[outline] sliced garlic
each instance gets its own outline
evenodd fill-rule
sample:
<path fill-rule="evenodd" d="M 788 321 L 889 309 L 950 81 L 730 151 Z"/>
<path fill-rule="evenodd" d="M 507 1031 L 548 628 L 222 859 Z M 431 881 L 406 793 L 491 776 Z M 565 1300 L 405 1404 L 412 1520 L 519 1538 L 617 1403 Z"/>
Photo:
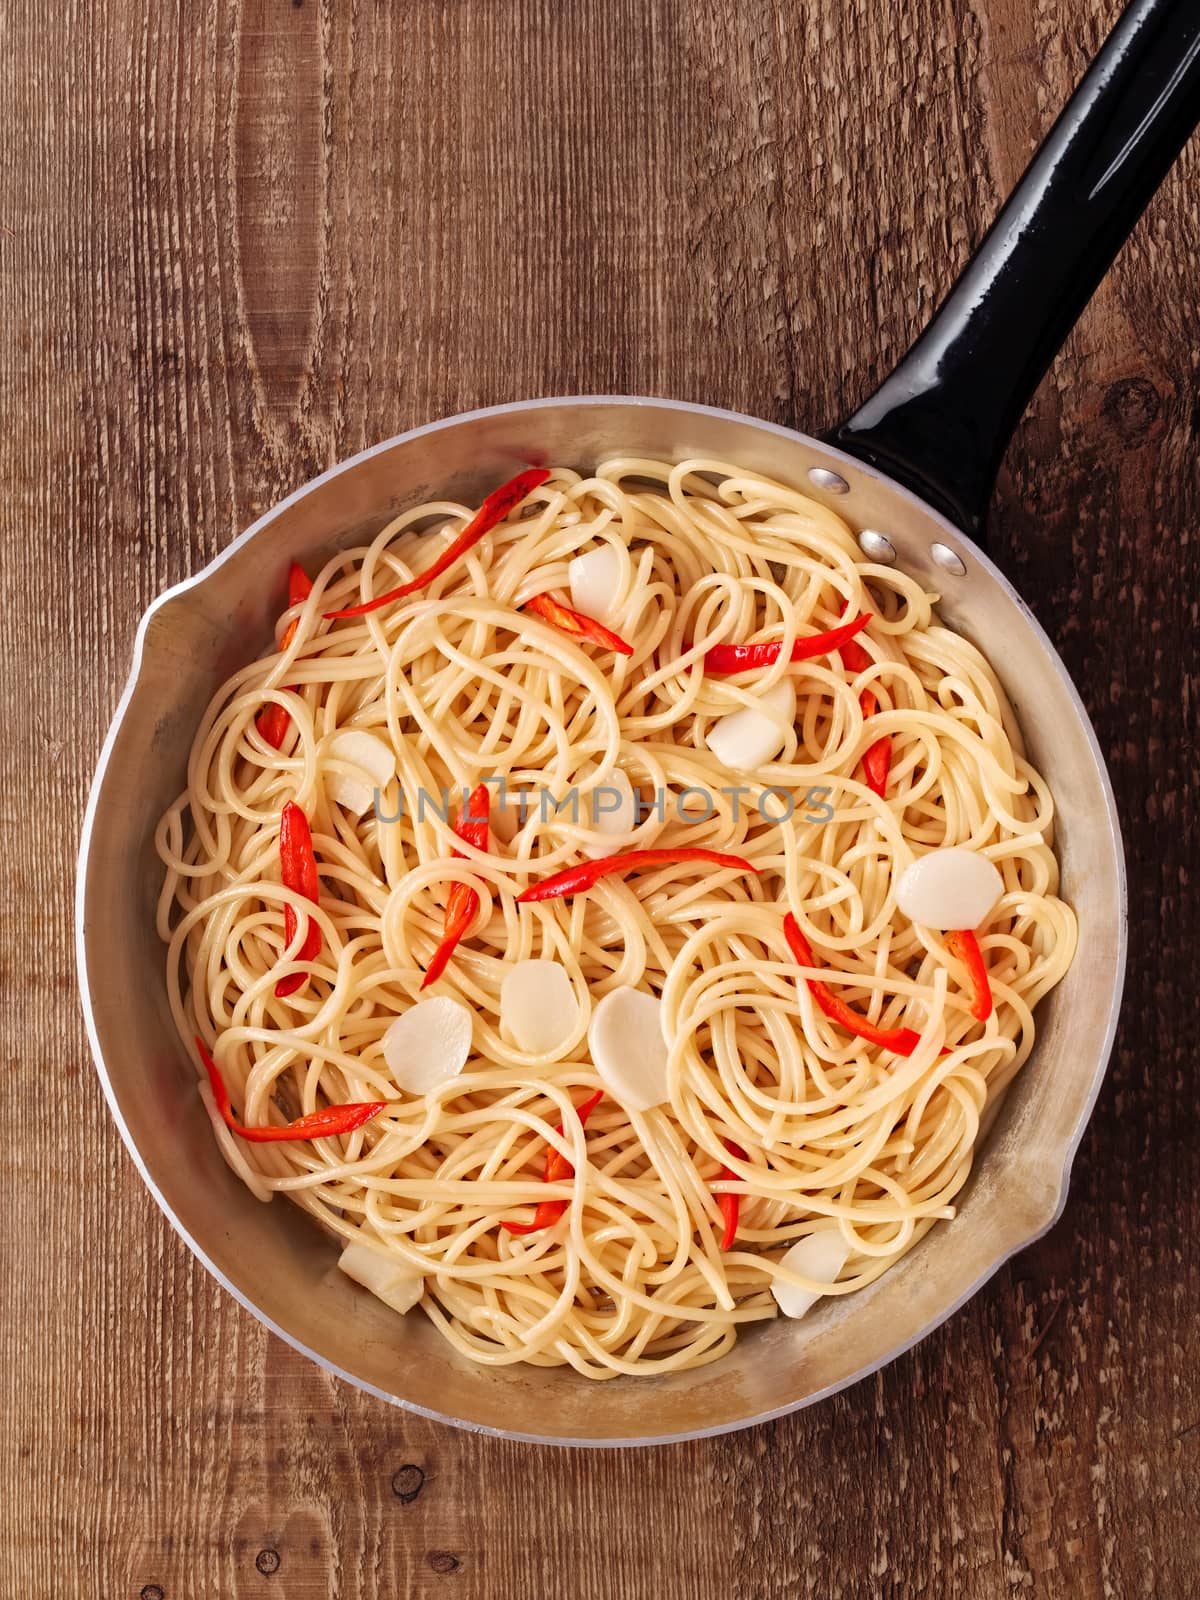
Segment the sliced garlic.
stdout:
<path fill-rule="evenodd" d="M 575 558 L 569 563 L 568 575 L 573 607 L 581 613 L 611 626 L 620 619 L 617 611 L 622 579 L 622 562 L 618 553 L 611 545 L 606 544 Z"/>
<path fill-rule="evenodd" d="M 612 990 L 595 1006 L 588 1032 L 589 1048 L 598 1073 L 617 1100 L 629 1110 L 643 1111 L 668 1100 L 668 1048 L 663 1031 L 661 1002 L 652 995 L 624 986 Z"/>
<path fill-rule="evenodd" d="M 726 768 L 751 776 L 781 752 L 796 714 L 796 695 L 792 678 L 785 678 L 760 696 L 755 706 L 742 708 L 716 720 L 708 730 L 705 742 Z"/>
<path fill-rule="evenodd" d="M 627 844 L 637 825 L 637 802 L 634 790 L 629 778 L 621 769 L 613 769 L 587 798 L 588 814 L 587 822 L 591 828 L 607 836 L 606 842 L 584 842 L 580 844 L 581 853 L 593 859 L 612 854 Z"/>
<path fill-rule="evenodd" d="M 326 785 L 331 798 L 353 815 L 360 816 L 373 804 L 376 789 L 384 790 L 395 775 L 395 754 L 388 744 L 376 735 L 361 730 L 347 729 L 335 733 L 326 741 L 324 752 L 327 758 L 354 769 L 350 772 L 333 770 L 328 774 Z"/>
<path fill-rule="evenodd" d="M 358 817 L 363 815 L 371 805 L 374 797 L 374 787 L 369 787 L 359 779 L 343 772 L 330 779 L 328 786 L 331 798 L 350 815 Z"/>
<path fill-rule="evenodd" d="M 394 1020 L 385 1033 L 382 1042 L 385 1061 L 396 1083 L 407 1093 L 418 1096 L 427 1093 L 461 1073 L 469 1055 L 472 1035 L 472 1014 L 465 1006 L 450 997 L 438 996 L 418 1002 Z"/>
<path fill-rule="evenodd" d="M 568 974 L 560 963 L 542 958 L 519 961 L 508 970 L 501 984 L 500 1005 L 501 1033 L 519 1049 L 528 1054 L 547 1055 L 559 1050 L 573 1034 L 580 1018 L 578 1002 Z"/>
<path fill-rule="evenodd" d="M 370 1291 L 397 1312 L 404 1314 L 421 1300 L 425 1278 L 405 1265 L 388 1259 L 366 1245 L 353 1242 L 345 1247 L 338 1260 L 338 1267 L 356 1282 Z"/>
<path fill-rule="evenodd" d="M 977 929 L 986 919 L 1004 890 L 1003 878 L 991 860 L 975 851 L 960 846 L 931 850 L 911 863 L 902 874 L 897 889 L 897 902 L 900 910 L 913 921 L 940 930 Z"/>
<path fill-rule="evenodd" d="M 779 1264 L 787 1270 L 821 1284 L 833 1285 L 849 1257 L 849 1247 L 838 1227 L 832 1227 L 813 1233 L 798 1241 L 784 1254 Z M 783 1314 L 791 1318 L 801 1318 L 822 1295 L 821 1290 L 807 1290 L 773 1278 L 771 1292 Z"/>

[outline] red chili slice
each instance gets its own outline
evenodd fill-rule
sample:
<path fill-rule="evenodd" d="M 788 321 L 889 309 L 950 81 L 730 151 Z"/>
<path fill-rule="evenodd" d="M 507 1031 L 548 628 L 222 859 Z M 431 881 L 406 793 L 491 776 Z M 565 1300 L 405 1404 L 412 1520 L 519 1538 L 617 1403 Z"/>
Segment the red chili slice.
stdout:
<path fill-rule="evenodd" d="M 290 717 L 286 708 L 276 702 L 271 702 L 257 717 L 256 726 L 263 739 L 275 749 L 280 748 L 290 725 Z M 288 601 L 289 609 L 301 604 L 312 591 L 312 582 L 299 564 L 293 561 L 289 567 L 288 588 Z M 293 641 L 298 625 L 298 618 L 294 618 L 288 625 L 281 640 L 280 651 L 285 651 Z"/>
<path fill-rule="evenodd" d="M 705 671 L 716 674 L 725 674 L 769 667 L 777 662 L 783 649 L 780 641 L 761 643 L 716 645 L 705 654 Z M 812 659 L 841 648 L 868 624 L 869 612 L 863 614 L 830 630 L 795 640 L 791 648 L 789 659 L 792 663 Z"/>
<path fill-rule="evenodd" d="M 561 1200 L 547 1200 L 537 1203 L 532 1223 L 501 1222 L 501 1227 L 514 1234 L 528 1234 L 552 1225 L 566 1212 L 568 1202 Z M 543 1177 L 544 1183 L 564 1180 L 574 1174 L 574 1166 L 553 1146 L 549 1146 Z M 582 1126 L 586 1127 L 587 1119 L 603 1097 L 605 1091 L 601 1089 L 596 1091 L 575 1109 Z M 560 1123 L 555 1131 L 561 1134 L 564 1128 Z"/>
<path fill-rule="evenodd" d="M 881 798 L 885 797 L 890 768 L 892 748 L 892 735 L 883 736 L 869 747 L 861 760 L 868 787 Z M 847 669 L 857 674 L 872 666 L 872 658 L 855 638 L 839 647 Z M 860 708 L 864 720 L 868 720 L 878 709 L 877 696 L 869 689 L 864 689 L 860 695 Z"/>
<path fill-rule="evenodd" d="M 547 593 L 542 593 L 526 602 L 523 609 L 534 613 L 571 636 L 627 656 L 634 654 L 633 646 L 595 619 L 567 607 Z"/>
<path fill-rule="evenodd" d="M 226 1125 L 238 1136 L 250 1142 L 269 1142 L 316 1139 L 350 1132 L 364 1124 L 386 1108 L 387 1102 L 354 1102 L 321 1108 L 284 1125 L 245 1126 L 234 1118 L 223 1078 L 202 1039 L 197 1035 L 195 1041 L 206 1069 L 217 1109 Z"/>
<path fill-rule="evenodd" d="M 856 1036 L 902 1056 L 910 1056 L 920 1041 L 920 1034 L 909 1028 L 882 1028 L 860 1016 L 844 1001 L 833 995 L 822 980 L 807 978 L 806 982 L 818 1006 L 824 1015 Z M 784 920 L 784 932 L 790 949 L 798 964 L 809 967 L 816 966 L 812 950 L 792 914 L 788 913 Z"/>
<path fill-rule="evenodd" d="M 575 894 L 584 891 L 606 876 L 651 866 L 680 863 L 699 862 L 756 873 L 760 870 L 743 857 L 702 848 L 633 850 L 589 861 L 564 870 L 528 887 L 517 896 L 518 903 L 532 903 Z"/>
<path fill-rule="evenodd" d="M 283 884 L 315 904 L 319 902 L 319 877 L 308 821 L 302 809 L 292 801 L 283 807 L 280 834 L 280 859 Z M 307 920 L 307 930 L 296 959 L 310 962 L 319 954 L 321 947 L 321 932 L 316 919 L 310 916 Z M 276 997 L 286 997 L 297 991 L 307 980 L 307 974 L 299 972 L 287 975 L 276 984 Z M 284 909 L 285 943 L 290 948 L 298 929 L 297 912 L 289 903 Z"/>
<path fill-rule="evenodd" d="M 452 566 L 493 528 L 504 520 L 531 493 L 551 476 L 549 469 L 533 468 L 521 473 L 488 495 L 471 521 L 434 562 L 432 566 L 406 583 L 382 595 L 356 605 L 325 613 L 327 619 L 352 618 L 368 614 L 429 584 Z"/>
<path fill-rule="evenodd" d="M 444 935 L 427 968 L 420 987 L 427 988 L 442 975 L 458 944 L 475 915 L 479 905 L 479 897 L 476 891 L 461 883 L 454 883 L 448 896 L 444 916 Z M 490 792 L 485 783 L 472 790 L 465 807 L 456 818 L 454 829 L 458 836 L 479 850 L 487 850 L 489 841 Z"/>
<path fill-rule="evenodd" d="M 993 1000 L 986 966 L 977 936 L 973 930 L 952 930 L 945 935 L 946 947 L 952 955 L 966 966 L 972 987 L 972 998 L 969 1012 L 976 1020 L 986 1021 L 993 1011 Z"/>
<path fill-rule="evenodd" d="M 728 1251 L 736 1240 L 740 1209 L 741 1196 L 723 1191 L 717 1198 L 719 1208 L 724 1220 L 724 1228 L 721 1243 L 721 1248 Z M 740 1146 L 729 1140 L 723 1140 L 727 1150 L 738 1159 L 747 1160 L 747 1154 Z M 739 1181 L 739 1175 L 723 1164 L 719 1174 L 721 1179 Z"/>

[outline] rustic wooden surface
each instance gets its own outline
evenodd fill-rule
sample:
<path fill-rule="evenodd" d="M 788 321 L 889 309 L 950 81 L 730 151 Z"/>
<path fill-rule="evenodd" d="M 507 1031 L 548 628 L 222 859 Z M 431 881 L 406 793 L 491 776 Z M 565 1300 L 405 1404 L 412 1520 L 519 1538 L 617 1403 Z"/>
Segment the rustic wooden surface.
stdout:
<path fill-rule="evenodd" d="M 567 1454 L 471 1437 L 408 1417 L 325 1377 L 260 1328 L 199 1270 L 145 1194 L 101 1103 L 73 993 L 70 896 L 79 811 L 144 605 L 207 560 L 259 511 L 332 461 L 422 419 L 541 392 L 638 391 L 707 400 L 813 430 L 833 420 L 886 371 L 945 289 L 1117 10 L 1117 0 L 822 0 L 180 0 L 10 0 L 0 13 L 0 552 L 4 584 L 3 872 L 5 1219 L 0 1246 L 0 1591 L 16 1600 L 450 1596 L 455 1600 L 655 1600 L 660 1597 L 1187 1597 L 1200 1587 L 1199 1156 L 1195 1135 L 1196 805 L 1200 151 L 1190 148 L 1084 319 L 1020 430 L 998 490 L 994 545 L 1061 646 L 1097 725 L 1123 805 L 1132 878 L 1132 976 L 1121 1038 L 1061 1223 L 912 1355 L 837 1399 L 770 1428 L 650 1453 Z"/>

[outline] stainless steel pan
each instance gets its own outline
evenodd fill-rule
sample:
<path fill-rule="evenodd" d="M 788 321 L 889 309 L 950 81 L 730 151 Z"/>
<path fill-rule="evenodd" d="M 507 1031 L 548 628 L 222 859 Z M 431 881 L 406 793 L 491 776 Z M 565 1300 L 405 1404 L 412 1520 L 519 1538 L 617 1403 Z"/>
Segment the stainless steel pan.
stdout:
<path fill-rule="evenodd" d="M 540 400 L 457 416 L 388 441 L 327 472 L 268 513 L 200 574 L 158 599 L 137 633 L 133 669 L 101 755 L 84 823 L 78 882 L 78 960 L 84 1008 L 101 1082 L 122 1135 L 151 1192 L 197 1256 L 252 1313 L 329 1370 L 386 1399 L 467 1427 L 564 1444 L 650 1443 L 714 1433 L 780 1415 L 835 1391 L 889 1361 L 947 1317 L 1011 1255 L 1044 1232 L 1060 1214 L 1073 1155 L 1097 1093 L 1112 1042 L 1124 970 L 1124 869 L 1111 790 L 1085 711 L 1050 641 L 979 543 L 986 504 L 1006 437 L 1057 346 L 1200 113 L 1200 9 L 1195 0 L 1138 0 L 1123 19 L 954 292 L 909 357 L 860 412 L 824 442 L 730 412 L 662 400 L 598 397 Z M 1079 954 L 1068 976 L 1039 1012 L 1038 1047 L 1003 1104 L 953 1226 L 937 1229 L 894 1270 L 861 1294 L 827 1304 L 801 1323 L 782 1321 L 752 1330 L 720 1364 L 671 1377 L 592 1384 L 565 1370 L 475 1367 L 455 1356 L 420 1314 L 398 1319 L 335 1270 L 336 1248 L 295 1208 L 255 1202 L 222 1162 L 168 1012 L 152 907 L 160 875 L 151 840 L 157 817 L 183 784 L 188 745 L 214 687 L 270 641 L 279 575 L 293 556 L 306 564 L 375 530 L 394 508 L 448 493 L 470 502 L 529 458 L 586 465 L 627 451 L 664 458 L 716 456 L 808 489 L 848 519 L 873 559 L 893 559 L 943 596 L 943 615 L 989 654 L 1013 699 L 1031 750 L 1056 795 L 1065 892 L 1080 916 Z"/>

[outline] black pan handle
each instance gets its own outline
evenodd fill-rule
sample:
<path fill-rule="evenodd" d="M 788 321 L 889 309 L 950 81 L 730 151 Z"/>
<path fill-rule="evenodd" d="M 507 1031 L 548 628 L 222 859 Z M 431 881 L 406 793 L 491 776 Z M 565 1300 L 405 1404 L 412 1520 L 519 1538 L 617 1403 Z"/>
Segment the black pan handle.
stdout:
<path fill-rule="evenodd" d="M 904 484 L 974 537 L 980 535 L 1004 450 L 1025 407 L 1060 346 L 1200 117 L 1200 0 L 1133 0 L 943 305 L 898 368 L 853 416 L 827 436 L 832 443 Z"/>

